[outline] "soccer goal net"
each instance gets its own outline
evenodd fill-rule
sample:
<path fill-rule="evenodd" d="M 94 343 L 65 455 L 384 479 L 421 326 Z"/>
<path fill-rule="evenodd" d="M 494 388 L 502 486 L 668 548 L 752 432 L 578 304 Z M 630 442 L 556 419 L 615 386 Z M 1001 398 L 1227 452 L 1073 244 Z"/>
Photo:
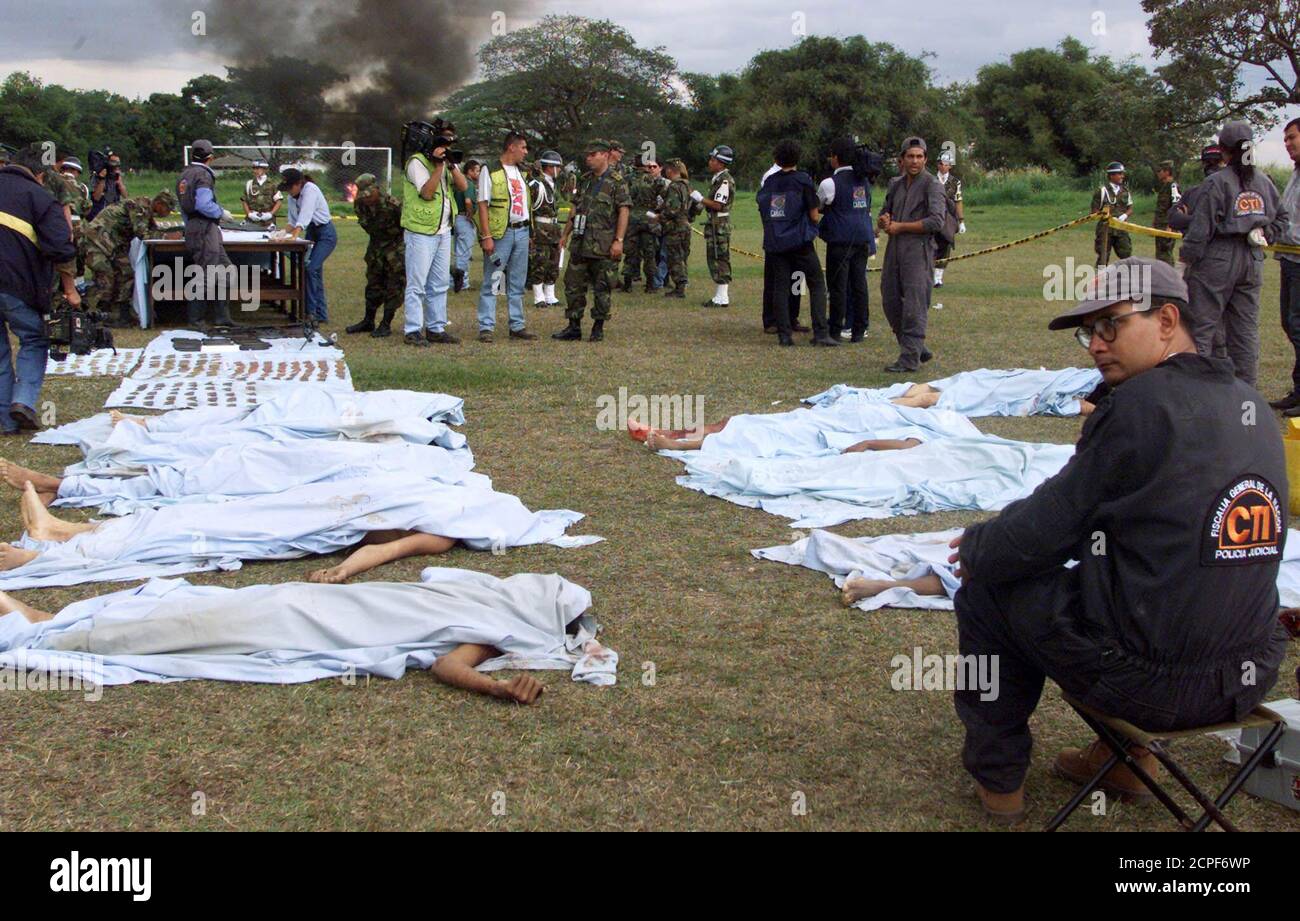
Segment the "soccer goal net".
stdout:
<path fill-rule="evenodd" d="M 267 161 L 272 178 L 283 168 L 293 167 L 311 175 L 330 197 L 351 201 L 355 193 L 355 178 L 364 173 L 371 173 L 381 181 L 386 189 L 391 189 L 393 150 L 389 147 L 246 145 L 214 145 L 214 156 L 209 165 L 223 178 L 252 178 L 252 164 L 259 159 Z M 189 165 L 191 158 L 191 146 L 184 145 L 184 164 Z"/>

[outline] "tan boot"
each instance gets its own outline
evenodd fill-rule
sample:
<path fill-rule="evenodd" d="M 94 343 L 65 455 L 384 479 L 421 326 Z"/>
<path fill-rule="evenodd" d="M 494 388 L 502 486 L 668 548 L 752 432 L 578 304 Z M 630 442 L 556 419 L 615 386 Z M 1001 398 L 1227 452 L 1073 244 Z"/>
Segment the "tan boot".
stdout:
<path fill-rule="evenodd" d="M 1064 749 L 1057 758 L 1053 767 L 1057 775 L 1080 785 L 1085 784 L 1093 777 L 1111 755 L 1111 749 L 1099 739 L 1084 749 Z M 1100 786 L 1106 792 L 1126 800 L 1151 799 L 1154 795 L 1128 766 L 1121 762 L 1112 768 L 1103 779 Z M 1154 778 L 1159 768 L 1158 760 L 1147 750 L 1136 746 L 1129 749 L 1129 753 L 1146 773 Z"/>
<path fill-rule="evenodd" d="M 1019 823 L 1025 817 L 1024 792 L 1023 785 L 1011 793 L 994 793 L 976 782 L 976 791 L 988 818 L 996 823 L 1010 826 Z"/>

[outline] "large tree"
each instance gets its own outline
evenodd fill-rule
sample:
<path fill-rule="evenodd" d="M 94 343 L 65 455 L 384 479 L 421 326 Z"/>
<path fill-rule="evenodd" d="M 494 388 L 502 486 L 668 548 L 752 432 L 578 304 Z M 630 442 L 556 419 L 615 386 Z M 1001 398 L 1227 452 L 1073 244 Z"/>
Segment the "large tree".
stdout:
<path fill-rule="evenodd" d="M 679 91 L 675 78 L 676 62 L 661 48 L 640 48 L 626 30 L 610 21 L 551 15 L 532 26 L 494 37 L 477 52 L 484 80 L 461 89 L 447 100 L 445 114 L 456 123 L 467 146 L 492 153 L 504 129 L 513 128 L 531 134 L 538 143 L 554 147 L 573 157 L 590 136 L 617 137 L 629 148 L 629 157 L 646 138 L 658 142 L 666 134 L 665 116 Z"/>
<path fill-rule="evenodd" d="M 775 142 L 788 136 L 801 142 L 804 149 L 804 166 L 815 172 L 823 171 L 830 142 L 840 136 L 855 136 L 892 156 L 907 135 L 923 135 L 936 153 L 946 141 L 960 150 L 967 146 L 969 126 L 946 91 L 933 85 L 930 68 L 923 58 L 911 56 L 887 43 L 871 43 L 861 36 L 846 38 L 808 37 L 788 49 L 759 52 L 739 75 L 736 87 L 721 100 L 728 114 L 727 125 L 716 128 L 714 136 L 735 146 L 738 155 L 735 170 L 745 181 L 755 181 L 771 163 L 770 152 Z"/>
<path fill-rule="evenodd" d="M 1150 166 L 1166 158 L 1181 159 L 1192 155 L 1201 137 L 1207 100 L 1176 93 L 1161 78 L 1131 61 L 1117 63 L 1106 57 L 1091 57 L 1088 48 L 1075 38 L 1065 38 L 1056 49 L 1036 48 L 1014 53 L 1008 62 L 987 65 L 979 70 L 976 83 L 968 90 L 969 107 L 981 122 L 983 135 L 976 145 L 976 159 L 991 169 L 1033 166 L 1077 176 L 1091 175 L 1111 160 Z M 1175 123 L 1190 113 L 1199 113 L 1181 123 Z"/>
<path fill-rule="evenodd" d="M 1207 127 L 1227 117 L 1248 117 L 1261 124 L 1271 121 L 1279 107 L 1300 103 L 1300 0 L 1142 0 L 1143 10 L 1152 15 L 1148 22 L 1151 44 L 1158 53 L 1171 55 L 1169 62 L 1160 72 L 1177 90 L 1212 96 L 1216 106 L 1207 116 Z M 1244 67 L 1252 78 L 1261 78 L 1255 88 L 1247 91 Z"/>

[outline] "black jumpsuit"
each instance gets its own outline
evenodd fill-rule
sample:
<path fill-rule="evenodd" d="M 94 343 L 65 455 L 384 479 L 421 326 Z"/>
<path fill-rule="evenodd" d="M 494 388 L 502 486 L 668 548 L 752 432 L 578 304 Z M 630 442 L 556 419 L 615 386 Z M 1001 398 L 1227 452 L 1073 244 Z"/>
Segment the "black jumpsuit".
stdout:
<path fill-rule="evenodd" d="M 1239 718 L 1259 703 L 1276 679 L 1287 641 L 1278 621 L 1277 573 L 1285 541 L 1288 494 L 1282 442 L 1267 403 L 1254 389 L 1234 377 L 1231 362 L 1184 353 L 1113 388 L 1086 422 L 1075 455 L 1061 472 L 993 519 L 966 530 L 960 549 L 965 580 L 955 599 L 961 654 L 998 656 L 999 694 L 983 701 L 979 689 L 956 692 L 955 707 L 966 728 L 964 766 L 990 791 L 1009 793 L 1022 784 L 1032 749 L 1028 723 L 1047 676 L 1084 703 L 1153 731 L 1189 728 Z"/>

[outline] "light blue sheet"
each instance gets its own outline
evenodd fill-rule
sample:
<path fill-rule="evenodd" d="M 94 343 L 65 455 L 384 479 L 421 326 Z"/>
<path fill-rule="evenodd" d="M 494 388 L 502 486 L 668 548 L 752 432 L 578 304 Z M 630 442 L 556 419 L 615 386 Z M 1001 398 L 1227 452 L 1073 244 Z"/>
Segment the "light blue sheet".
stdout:
<path fill-rule="evenodd" d="M 471 471 L 474 461 L 467 447 L 453 451 L 434 445 L 418 445 L 407 442 L 332 441 L 295 439 L 280 443 L 270 441 L 219 445 L 204 457 L 203 452 L 183 454 L 167 464 L 146 464 L 139 476 L 65 475 L 52 505 L 62 507 L 97 507 L 106 514 L 124 515 L 136 510 L 183 503 L 222 502 L 241 497 L 270 494 L 309 484 L 367 477 L 382 478 L 397 470 L 441 483 L 491 489 L 491 479 Z M 195 447 L 191 442 L 173 443 L 173 447 Z M 147 435 L 139 426 L 129 426 Z"/>
<path fill-rule="evenodd" d="M 0 574 L 0 590 L 146 578 L 215 568 L 236 569 L 241 560 L 291 559 L 349 549 L 372 530 L 410 530 L 458 539 L 471 549 L 503 552 L 508 548 L 544 542 L 568 548 L 596 542 L 599 537 L 569 537 L 563 532 L 585 516 L 570 510 L 529 511 L 518 498 L 490 490 L 441 484 L 397 473 L 391 475 L 300 486 L 277 494 L 248 497 L 225 502 L 186 504 L 145 510 L 101 522 L 95 530 L 81 533 L 64 542 L 37 541 L 24 534 L 15 546 L 42 551 L 34 561 Z"/>
<path fill-rule="evenodd" d="M 1074 453 L 1074 445 L 1034 444 L 985 436 L 938 438 L 908 450 L 838 454 L 800 458 L 774 457 L 714 457 L 701 452 L 680 452 L 687 473 L 676 480 L 679 484 L 734 503 L 793 519 L 795 527 L 827 527 L 850 520 L 952 510 L 996 510 L 1032 492 L 1041 482 L 1058 472 Z"/>
<path fill-rule="evenodd" d="M 664 455 L 686 460 L 695 457 L 710 459 L 744 458 L 811 457 L 836 454 L 853 444 L 869 439 L 916 439 L 920 441 L 962 436 L 977 437 L 981 434 L 967 418 L 952 412 L 902 407 L 887 402 L 850 398 L 822 406 L 779 413 L 737 415 L 730 418 L 722 431 L 706 436 L 699 451 L 663 451 Z"/>
<path fill-rule="evenodd" d="M 364 583 L 335 586 L 294 583 L 233 589 L 157 579 L 138 587 L 69 604 L 51 621 L 32 625 L 18 612 L 0 615 L 0 672 L 38 672 L 83 681 L 88 698 L 101 686 L 198 678 L 283 684 L 331 678 L 371 675 L 395 679 L 411 668 L 424 669 L 463 642 L 494 646 L 504 654 L 479 665 L 480 672 L 505 668 L 572 669 L 576 672 L 600 627 L 587 612 L 592 602 L 589 591 L 556 575 L 522 574 L 504 579 L 456 568 L 429 568 L 422 575 L 422 583 Z M 167 652 L 101 655 L 59 647 L 175 647 L 178 635 L 209 649 L 221 648 L 223 622 L 231 622 L 226 652 Z M 583 669 L 584 680 L 609 684 Z M 271 644 L 264 648 L 241 648 L 249 642 Z M 576 621 L 572 634 L 565 626 Z"/>
<path fill-rule="evenodd" d="M 933 408 L 949 410 L 969 417 L 1046 415 L 1051 416 L 1072 416 L 1080 413 L 1080 401 L 1098 386 L 1102 377 L 1096 369 L 1065 368 L 1060 370 L 1030 369 L 992 370 L 982 369 L 960 373 L 928 384 L 941 392 L 939 400 Z M 839 384 L 804 400 L 813 405 L 829 405 L 848 397 L 887 401 L 903 396 L 914 383 L 905 381 L 885 388 L 868 389 Z"/>
<path fill-rule="evenodd" d="M 113 426 L 107 412 L 37 433 L 32 443 L 78 446 L 86 457 L 84 466 L 71 473 L 138 471 L 152 464 L 180 464 L 185 457 L 200 458 L 223 445 L 243 441 L 284 441 L 297 438 L 342 438 L 374 441 L 403 439 L 415 444 L 435 444 L 450 449 L 464 448 L 465 438 L 447 426 L 464 424 L 463 399 L 446 394 L 403 391 L 347 392 L 306 383 L 284 388 L 285 392 L 256 407 L 176 410 L 148 418 L 145 428 L 129 421 Z"/>

